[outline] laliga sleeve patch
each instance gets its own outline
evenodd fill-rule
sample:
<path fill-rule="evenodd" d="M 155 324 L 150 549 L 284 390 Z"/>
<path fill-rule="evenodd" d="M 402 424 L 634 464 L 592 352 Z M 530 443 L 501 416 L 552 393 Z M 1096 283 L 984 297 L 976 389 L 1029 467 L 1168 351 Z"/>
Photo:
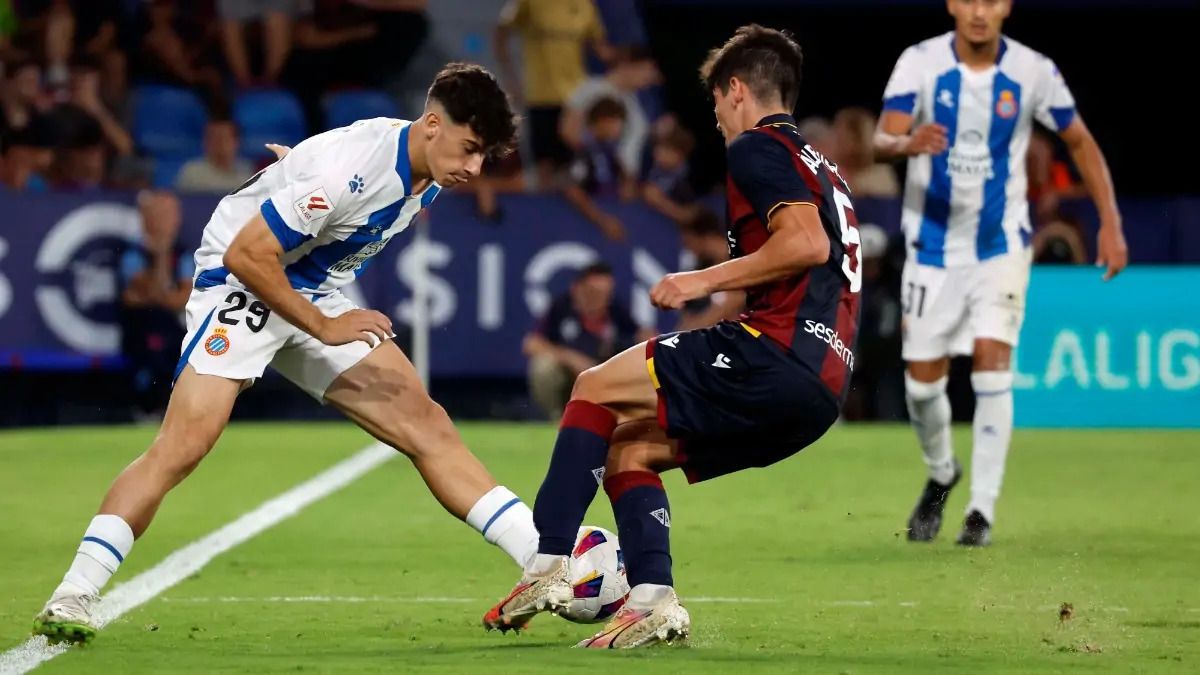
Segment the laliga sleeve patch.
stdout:
<path fill-rule="evenodd" d="M 319 221 L 331 214 L 335 206 L 322 186 L 296 200 L 293 204 L 295 210 L 300 219 L 306 224 L 311 224 Z"/>

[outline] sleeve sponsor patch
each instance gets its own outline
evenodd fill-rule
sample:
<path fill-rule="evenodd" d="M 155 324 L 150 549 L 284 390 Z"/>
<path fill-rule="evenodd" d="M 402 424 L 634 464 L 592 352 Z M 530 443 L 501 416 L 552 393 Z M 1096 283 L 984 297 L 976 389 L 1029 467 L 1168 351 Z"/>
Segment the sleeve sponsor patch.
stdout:
<path fill-rule="evenodd" d="M 332 213 L 335 205 L 322 186 L 302 196 L 293 203 L 295 211 L 301 220 L 306 224 L 310 224 L 320 221 Z"/>

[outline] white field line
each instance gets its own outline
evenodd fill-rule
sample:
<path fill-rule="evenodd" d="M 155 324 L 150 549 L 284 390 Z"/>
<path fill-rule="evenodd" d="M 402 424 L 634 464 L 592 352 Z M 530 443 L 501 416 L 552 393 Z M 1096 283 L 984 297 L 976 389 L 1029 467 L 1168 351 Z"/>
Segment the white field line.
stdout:
<path fill-rule="evenodd" d="M 222 527 L 170 554 L 158 564 L 115 588 L 104 597 L 96 612 L 97 623 L 102 626 L 145 603 L 201 569 L 214 558 L 299 512 L 311 504 L 339 490 L 399 454 L 389 447 L 377 443 L 342 461 L 325 471 L 270 500 Z M 0 675 L 26 673 L 67 650 L 67 645 L 50 646 L 44 637 L 32 637 L 21 645 L 0 654 Z"/>

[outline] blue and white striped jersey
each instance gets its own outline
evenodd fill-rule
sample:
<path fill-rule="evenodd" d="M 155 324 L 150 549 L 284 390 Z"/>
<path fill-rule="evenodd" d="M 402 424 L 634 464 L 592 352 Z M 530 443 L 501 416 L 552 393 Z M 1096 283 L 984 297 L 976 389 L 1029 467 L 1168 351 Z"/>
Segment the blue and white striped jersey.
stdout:
<path fill-rule="evenodd" d="M 921 264 L 943 267 L 971 264 L 1028 247 L 1032 235 L 1027 198 L 1026 156 L 1034 119 L 1054 131 L 1064 131 L 1075 117 L 1074 99 L 1052 60 L 1004 36 L 996 64 L 985 71 L 973 71 L 958 61 L 952 32 L 909 47 L 899 58 L 884 94 L 884 108 L 914 115 L 913 126 L 938 122 L 948 130 L 949 150 L 939 155 L 920 155 L 909 158 L 902 221 L 910 250 Z"/>
<path fill-rule="evenodd" d="M 305 294 L 323 295 L 354 281 L 392 237 L 408 228 L 420 211 L 430 205 L 441 189 L 435 182 L 419 194 L 411 194 L 412 177 L 408 154 L 409 121 L 376 117 L 319 134 L 299 143 L 281 160 L 271 164 L 238 190 L 222 199 L 204 231 L 201 245 L 197 251 L 195 286 L 200 289 L 225 284 L 241 287 L 240 282 L 223 265 L 223 256 L 236 235 L 259 212 L 286 251 L 281 261 L 293 288 Z"/>

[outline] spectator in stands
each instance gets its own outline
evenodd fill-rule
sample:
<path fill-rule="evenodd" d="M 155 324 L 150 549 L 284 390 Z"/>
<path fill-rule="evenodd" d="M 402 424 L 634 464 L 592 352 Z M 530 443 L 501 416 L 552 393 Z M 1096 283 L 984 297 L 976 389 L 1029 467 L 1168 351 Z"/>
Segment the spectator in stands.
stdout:
<path fill-rule="evenodd" d="M 522 350 L 529 359 L 529 380 L 531 395 L 540 408 L 553 420 L 560 417 L 579 373 L 604 361 L 630 346 L 653 337 L 653 331 L 638 326 L 628 310 L 614 300 L 615 281 L 610 267 L 604 263 L 596 263 L 581 270 L 571 285 L 568 293 L 556 299 L 535 330 L 526 336 Z"/>
<path fill-rule="evenodd" d="M 728 260 L 728 245 L 727 232 L 718 215 L 707 209 L 698 209 L 689 220 L 681 224 L 681 242 L 685 250 L 695 258 L 694 270 L 704 269 Z M 741 291 L 726 291 L 690 301 L 682 308 L 676 330 L 683 331 L 712 326 L 723 320 L 735 320 L 745 305 L 745 293 Z"/>
<path fill-rule="evenodd" d="M 181 222 L 181 210 L 178 198 L 167 192 L 144 191 L 138 195 L 138 206 L 142 221 L 142 237 L 140 242 L 129 246 L 120 257 L 121 304 L 119 314 L 122 337 L 122 352 L 129 365 L 132 386 L 141 414 L 161 414 L 167 402 L 184 331 L 181 315 L 191 291 L 194 265 L 191 255 L 178 239 Z"/>
<path fill-rule="evenodd" d="M 603 26 L 592 0 L 510 0 L 501 13 L 494 40 L 500 73 L 518 106 L 525 109 L 531 150 L 538 169 L 538 186 L 544 188 L 550 185 L 553 174 L 570 160 L 571 153 L 560 137 L 559 122 L 565 101 L 586 78 L 584 60 L 585 48 L 590 47 L 606 62 L 611 59 L 611 48 L 607 45 Z M 517 78 L 509 49 L 509 42 L 514 33 L 520 36 L 524 66 L 522 77 Z"/>
<path fill-rule="evenodd" d="M 301 17 L 312 13 L 314 9 L 313 0 L 217 0 L 218 13 L 221 19 L 224 52 L 228 66 L 238 86 L 245 88 L 256 85 L 275 85 L 282 74 L 292 47 L 293 22 Z M 251 69 L 251 62 L 246 45 L 246 25 L 251 22 L 260 22 L 263 45 L 263 64 L 261 76 L 253 76 Z"/>
<path fill-rule="evenodd" d="M 816 150 L 827 157 L 832 157 L 835 151 L 833 127 L 826 118 L 819 116 L 810 116 L 800 121 L 797 126 L 800 135 Z"/>
<path fill-rule="evenodd" d="M 626 237 L 625 227 L 618 218 L 600 209 L 595 202 L 595 198 L 620 198 L 627 201 L 636 196 L 636 184 L 617 159 L 617 144 L 621 136 L 625 119 L 625 108 L 619 100 L 602 97 L 589 110 L 587 116 L 587 132 L 571 166 L 564 194 L 568 201 L 574 206 L 608 238 L 615 241 L 623 241 Z"/>
<path fill-rule="evenodd" d="M 31 124 L 20 130 L 0 135 L 0 184 L 12 190 L 32 192 L 44 192 L 49 188 L 45 176 L 50 168 L 53 159 L 52 136 L 45 118 L 35 118 Z"/>
<path fill-rule="evenodd" d="M 141 43 L 142 55 L 137 60 L 142 78 L 150 81 L 203 89 L 210 99 L 220 99 L 223 95 L 223 85 L 220 72 L 206 60 L 208 43 L 204 36 L 204 30 L 199 28 L 192 32 L 182 31 L 178 8 L 173 0 L 149 0 L 146 10 L 146 25 Z"/>
<path fill-rule="evenodd" d="M 41 70 L 36 62 L 27 60 L 12 63 L 8 69 L 7 75 L 0 90 L 0 105 L 4 114 L 0 117 L 0 134 L 10 133 L 24 129 L 38 116 L 50 107 L 50 99 L 41 88 Z"/>
<path fill-rule="evenodd" d="M 1087 264 L 1087 250 L 1078 226 L 1064 220 L 1054 220 L 1036 227 L 1032 243 L 1034 262 L 1038 264 Z"/>
<path fill-rule="evenodd" d="M 594 103 L 603 98 L 611 98 L 621 101 L 626 111 L 623 132 L 618 145 L 618 157 L 627 173 L 632 176 L 640 175 L 643 152 L 650 134 L 651 124 L 639 99 L 638 92 L 659 82 L 662 76 L 649 53 L 641 49 L 621 50 L 616 62 L 605 75 L 589 77 L 573 91 L 563 107 L 559 130 L 565 143 L 573 150 L 579 150 L 584 140 L 587 113 Z"/>
<path fill-rule="evenodd" d="M 876 122 L 875 116 L 864 108 L 852 107 L 839 110 L 834 117 L 833 128 L 834 134 L 831 157 L 837 164 L 839 173 L 846 180 L 856 197 L 871 197 L 890 198 L 899 196 L 899 184 L 891 164 L 875 162 L 873 138 Z"/>
<path fill-rule="evenodd" d="M 100 73 L 96 62 L 91 57 L 78 57 L 72 66 L 69 88 L 69 101 L 92 117 L 100 127 L 105 141 L 113 152 L 119 156 L 127 156 L 133 154 L 134 146 L 132 138 L 121 123 L 103 101 L 100 90 Z"/>
<path fill-rule="evenodd" d="M 691 186 L 688 161 L 695 144 L 694 135 L 676 124 L 657 138 L 653 146 L 653 163 L 642 186 L 642 197 L 650 207 L 681 224 L 697 216 L 696 196 Z"/>
<path fill-rule="evenodd" d="M 219 116 L 211 118 L 206 125 L 204 139 L 204 156 L 188 161 L 182 168 L 176 180 L 176 189 L 182 192 L 214 193 L 227 194 L 236 189 L 253 174 L 253 166 L 248 160 L 238 157 L 239 137 L 237 127 L 231 119 Z"/>

